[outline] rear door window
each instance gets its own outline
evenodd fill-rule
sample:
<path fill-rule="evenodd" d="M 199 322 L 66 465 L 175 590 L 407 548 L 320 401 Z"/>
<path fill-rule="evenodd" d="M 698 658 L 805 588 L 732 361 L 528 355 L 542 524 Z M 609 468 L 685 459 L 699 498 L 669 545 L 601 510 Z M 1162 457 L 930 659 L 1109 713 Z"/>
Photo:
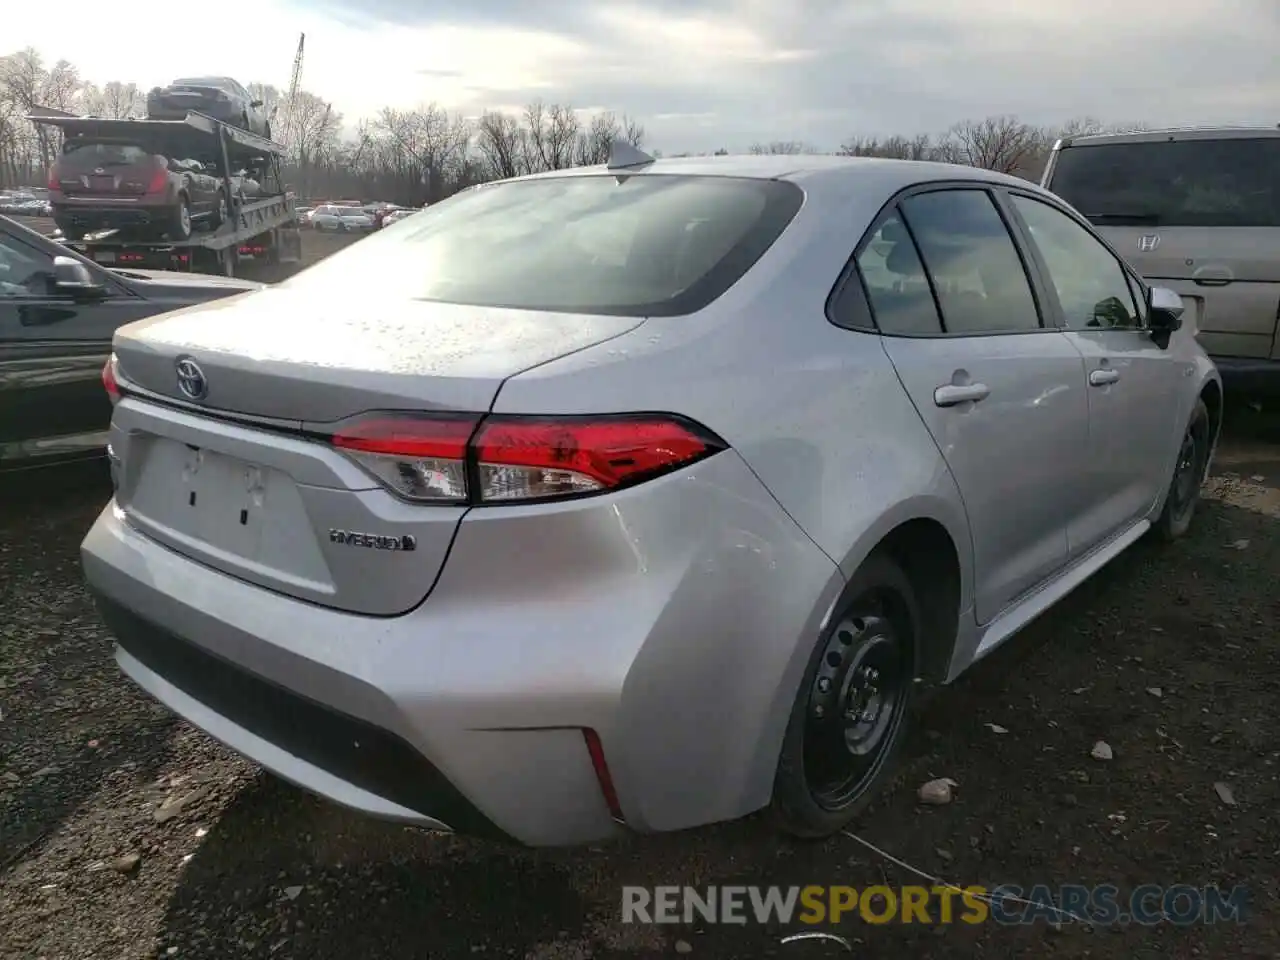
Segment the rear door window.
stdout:
<path fill-rule="evenodd" d="M 1037 305 L 1021 256 L 991 196 L 983 189 L 948 189 L 915 194 L 900 204 L 936 292 L 947 334 L 1011 333 L 1038 330 L 1041 326 Z"/>
<path fill-rule="evenodd" d="M 942 327 L 936 304 L 920 257 L 900 216 L 896 213 L 887 217 L 859 254 L 857 261 L 877 328 L 884 334 L 900 336 L 924 336 L 942 334 Z"/>
<path fill-rule="evenodd" d="M 1048 187 L 1097 225 L 1188 227 L 1280 227 L 1280 137 L 1235 138 L 1089 144 L 1072 146 L 1058 152 Z"/>

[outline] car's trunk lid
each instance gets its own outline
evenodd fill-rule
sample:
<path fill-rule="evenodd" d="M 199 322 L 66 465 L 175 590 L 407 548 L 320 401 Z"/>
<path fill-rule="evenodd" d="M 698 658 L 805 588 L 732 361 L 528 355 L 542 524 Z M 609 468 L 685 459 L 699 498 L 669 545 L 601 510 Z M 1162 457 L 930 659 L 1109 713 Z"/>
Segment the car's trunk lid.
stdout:
<path fill-rule="evenodd" d="M 213 87 L 194 84 L 174 84 L 160 92 L 159 97 L 166 107 L 173 109 L 204 111 L 223 97 L 222 91 Z"/>
<path fill-rule="evenodd" d="M 1201 344 L 1215 356 L 1264 358 L 1272 356 L 1280 309 L 1280 227 L 1225 227 L 1110 225 L 1104 221 L 1096 224 L 1104 237 L 1152 284 L 1171 288 L 1186 299 L 1195 317 Z"/>
<path fill-rule="evenodd" d="M 634 329 L 643 320 L 484 309 L 422 302 L 379 304 L 376 297 L 319 302 L 286 290 L 263 290 L 122 327 L 114 340 L 120 380 L 137 394 L 117 405 L 111 439 L 120 462 L 117 503 L 133 526 L 168 547 L 225 573 L 301 599 L 358 613 L 392 615 L 411 609 L 428 594 L 466 507 L 410 504 L 396 499 L 355 463 L 314 436 L 336 421 L 376 409 L 487 412 L 505 378 Z M 177 363 L 193 360 L 208 387 L 203 399 L 193 400 L 180 389 Z"/>

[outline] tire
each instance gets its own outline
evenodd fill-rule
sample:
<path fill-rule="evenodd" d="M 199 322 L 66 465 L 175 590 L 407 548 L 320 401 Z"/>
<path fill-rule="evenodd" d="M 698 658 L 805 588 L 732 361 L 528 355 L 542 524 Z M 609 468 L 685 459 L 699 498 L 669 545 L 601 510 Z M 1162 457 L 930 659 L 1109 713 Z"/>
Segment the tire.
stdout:
<path fill-rule="evenodd" d="M 65 240 L 76 242 L 82 240 L 87 231 L 83 228 L 69 223 L 59 223 L 55 220 L 55 224 L 62 233 Z"/>
<path fill-rule="evenodd" d="M 179 196 L 178 203 L 173 209 L 167 231 L 171 240 L 186 240 L 190 238 L 192 233 L 192 226 L 190 206 L 188 197 L 184 194 Z"/>
<path fill-rule="evenodd" d="M 1189 531 L 1200 496 L 1200 490 L 1205 477 L 1212 440 L 1212 423 L 1207 406 L 1202 399 L 1198 399 L 1183 435 L 1162 512 L 1154 524 L 1154 530 L 1162 540 L 1171 541 L 1181 538 Z"/>
<path fill-rule="evenodd" d="M 782 831 L 800 839 L 822 839 L 840 831 L 865 809 L 891 778 L 895 761 L 904 741 L 915 694 L 921 618 L 913 586 L 899 567 L 885 556 L 874 554 L 863 563 L 847 587 L 841 610 L 815 647 L 792 708 L 775 776 L 772 811 Z"/>
<path fill-rule="evenodd" d="M 213 210 L 210 217 L 210 231 L 216 231 L 226 222 L 229 208 L 225 194 L 221 189 L 217 194 Z"/>

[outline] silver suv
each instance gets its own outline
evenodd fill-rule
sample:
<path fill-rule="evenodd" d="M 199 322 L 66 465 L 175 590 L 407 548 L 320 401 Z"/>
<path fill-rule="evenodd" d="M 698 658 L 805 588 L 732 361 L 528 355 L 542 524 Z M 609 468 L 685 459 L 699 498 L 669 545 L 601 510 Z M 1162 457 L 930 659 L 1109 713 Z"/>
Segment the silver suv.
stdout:
<path fill-rule="evenodd" d="M 1188 306 L 1187 319 L 1217 363 L 1229 389 L 1251 394 L 1280 394 L 1280 339 L 1276 333 L 1280 314 L 1280 128 L 1220 127 L 1081 137 L 1061 140 L 1055 145 L 1041 183 L 1074 206 L 1150 281 L 1178 292 Z"/>

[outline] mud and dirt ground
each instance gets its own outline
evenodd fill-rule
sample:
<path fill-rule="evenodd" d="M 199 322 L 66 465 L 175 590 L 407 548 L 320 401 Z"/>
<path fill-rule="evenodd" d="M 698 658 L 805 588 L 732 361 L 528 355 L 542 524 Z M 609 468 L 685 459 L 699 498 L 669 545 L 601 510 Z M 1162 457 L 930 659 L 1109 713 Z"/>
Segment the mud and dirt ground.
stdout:
<path fill-rule="evenodd" d="M 1280 958 L 1280 723 L 1280 424 L 1248 409 L 1235 412 L 1192 536 L 1175 546 L 1140 544 L 928 705 L 912 734 L 899 785 L 857 825 L 857 833 L 908 865 L 960 885 L 1113 884 L 1127 891 L 1146 883 L 1249 887 L 1251 908 L 1245 923 L 1175 926 L 870 925 L 853 916 L 834 929 L 852 943 L 853 954 L 831 941 L 780 942 L 794 928 L 624 925 L 619 921 L 622 885 L 799 884 L 907 884 L 918 878 L 845 836 L 812 846 L 781 842 L 762 819 L 599 849 L 532 853 L 364 821 L 265 775 L 154 704 L 121 677 L 110 656 L 110 642 L 81 584 L 78 542 L 110 494 L 105 474 L 95 467 L 0 489 L 0 945 L 0 958 L 63 960 L 153 957 L 336 960 L 490 957 L 572 960 L 679 955 L 713 958 L 903 957 L 1080 958 Z M 919 784 L 942 776 L 957 782 L 951 804 L 926 808 L 915 799 Z M 1100 739 L 1113 750 L 1109 762 L 1089 755 Z"/>

